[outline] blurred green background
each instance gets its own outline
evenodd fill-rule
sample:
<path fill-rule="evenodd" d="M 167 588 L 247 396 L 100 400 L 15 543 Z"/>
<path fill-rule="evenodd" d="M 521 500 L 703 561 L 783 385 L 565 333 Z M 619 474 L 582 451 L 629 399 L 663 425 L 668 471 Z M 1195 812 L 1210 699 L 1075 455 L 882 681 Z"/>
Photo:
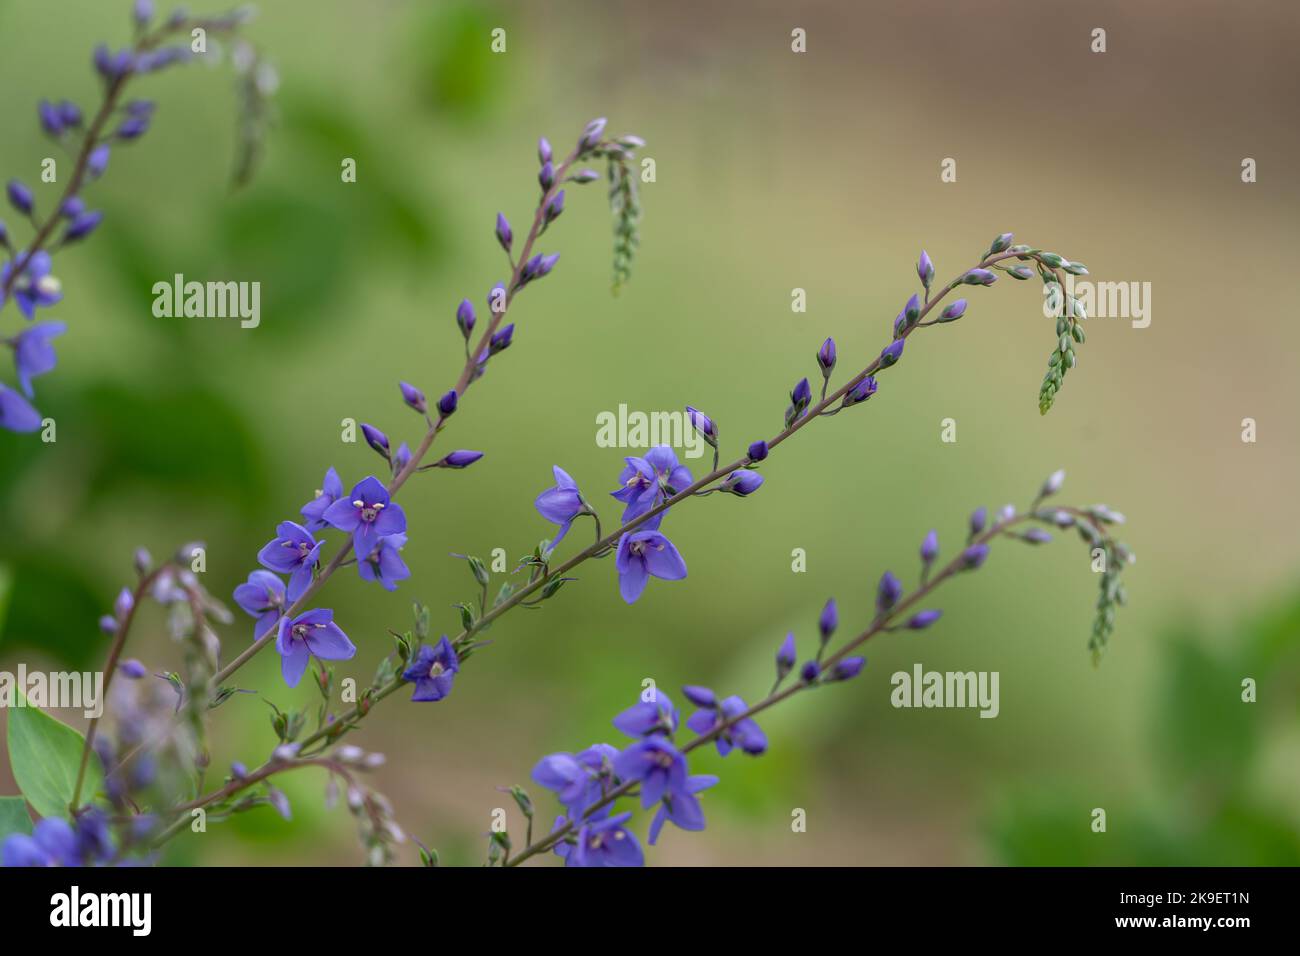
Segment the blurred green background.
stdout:
<path fill-rule="evenodd" d="M 398 401 L 399 379 L 441 393 L 463 362 L 452 314 L 462 296 L 479 304 L 507 267 L 490 233 L 498 209 L 523 230 L 535 200 L 536 136 L 566 147 L 594 115 L 647 139 L 658 181 L 643 186 L 643 245 L 629 288 L 610 298 L 610 219 L 601 184 L 570 189 L 568 210 L 540 245 L 564 253 L 556 272 L 515 303 L 516 343 L 471 392 L 444 441 L 488 453 L 472 470 L 422 475 L 404 490 L 413 578 L 391 595 L 344 572 L 324 593 L 361 653 L 339 672 L 365 678 L 420 599 L 451 634 L 473 582 L 451 552 L 523 554 L 551 530 L 531 505 L 561 463 L 593 499 L 614 488 L 622 452 L 594 445 L 599 411 L 703 408 L 719 422 L 728 455 L 780 429 L 786 396 L 828 334 L 839 343 L 842 369 L 862 367 L 886 341 L 924 246 L 943 280 L 969 266 L 999 231 L 1087 262 L 1095 279 L 1152 283 L 1151 327 L 1098 318 L 1052 414 L 1040 419 L 1035 396 L 1053 336 L 1034 282 L 974 291 L 967 319 L 917 337 L 868 407 L 804 430 L 765 465 L 766 486 L 750 500 L 715 496 L 681 508 L 664 524 L 691 567 L 683 583 L 654 582 L 634 608 L 619 600 L 611 562 L 593 562 L 543 612 L 507 616 L 442 704 L 385 703 L 355 740 L 390 757 L 376 778 L 406 828 L 453 863 L 480 863 L 491 811 L 541 754 L 619 738 L 608 722 L 651 676 L 666 690 L 697 682 L 756 698 L 768 688 L 772 653 L 788 629 L 810 650 L 820 605 L 834 594 L 847 626 L 869 618 L 875 579 L 888 567 L 913 582 L 916 546 L 930 527 L 951 547 L 973 506 L 1025 503 L 1053 468 L 1069 470 L 1063 499 L 1121 508 L 1138 561 L 1110 653 L 1095 671 L 1085 650 L 1096 581 L 1075 538 L 1036 551 L 1005 543 L 983 570 L 944 589 L 944 620 L 928 633 L 879 638 L 859 681 L 795 701 L 764 718 L 772 749 L 762 760 L 700 758 L 696 771 L 725 773 L 706 801 L 707 833 L 667 831 L 651 863 L 1300 863 L 1300 628 L 1296 327 L 1277 285 L 1298 255 L 1295 98 L 1295 5 L 1093 4 L 557 3 L 274 1 L 249 32 L 280 70 L 279 116 L 262 171 L 247 191 L 229 191 L 235 117 L 230 71 L 191 67 L 140 83 L 160 104 L 154 127 L 88 194 L 108 215 L 99 236 L 59 258 L 67 299 L 45 317 L 68 321 L 57 371 L 39 382 L 39 407 L 58 421 L 57 444 L 0 433 L 0 668 L 97 667 L 107 648 L 94 623 L 129 577 L 132 549 L 208 542 L 207 588 L 223 598 L 255 567 L 255 552 L 336 466 L 347 484 L 381 466 L 366 447 L 340 443 L 340 420 L 354 416 L 413 443 L 419 422 Z M 126 42 L 128 2 L 0 2 L 0 170 L 33 183 L 49 148 L 35 123 L 38 97 L 94 97 L 88 54 L 95 41 Z M 285 779 L 296 813 L 287 825 L 266 808 L 174 843 L 169 861 L 208 864 L 360 861 L 349 818 L 320 808 L 321 779 Z M 1000 671 L 1002 715 L 892 709 L 889 676 L 920 661 L 927 669 Z M 174 275 L 262 282 L 262 323 L 153 317 L 151 285 Z M 273 744 L 264 703 L 250 694 L 216 713 L 213 766 L 261 760 Z M 159 671 L 178 662 L 156 610 L 147 611 L 131 652 Z M 311 687 L 286 690 L 268 653 L 238 679 L 283 706 L 311 700 Z M 243 616 L 223 634 L 229 658 L 251 638 Z M 1259 183 L 1240 182 L 1242 157 L 1259 161 Z M 1108 29 L 1108 53 L 1088 52 L 1095 26 Z M 1259 703 L 1239 702 L 1244 677 L 1259 681 Z M 1092 808 L 1108 810 L 1108 833 L 1090 832 Z M 807 30 L 808 53 L 790 53 L 792 28 Z M 808 573 L 791 573 L 791 549 L 807 549 Z M 357 159 L 358 183 L 339 181 L 343 158 Z M 808 833 L 790 833 L 794 807 L 808 812 Z M 939 181 L 944 157 L 957 159 L 957 183 Z M 807 314 L 791 313 L 793 288 L 807 289 Z M 1240 441 L 1245 417 L 1258 420 L 1258 443 Z M 489 51 L 493 28 L 506 29 L 507 53 Z M 957 443 L 939 441 L 945 417 L 957 419 Z M 543 822 L 555 804 L 533 787 Z"/>

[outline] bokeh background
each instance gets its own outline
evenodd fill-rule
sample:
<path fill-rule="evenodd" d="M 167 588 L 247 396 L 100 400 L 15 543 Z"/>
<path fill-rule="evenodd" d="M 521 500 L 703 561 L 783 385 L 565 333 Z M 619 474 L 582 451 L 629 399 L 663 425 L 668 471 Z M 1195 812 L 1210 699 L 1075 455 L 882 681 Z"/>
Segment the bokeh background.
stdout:
<path fill-rule="evenodd" d="M 365 678 L 420 599 L 451 634 L 474 583 L 452 552 L 523 554 L 552 529 L 531 508 L 559 462 L 594 496 L 614 487 L 622 452 L 595 446 L 595 416 L 602 410 L 704 408 L 719 422 L 728 454 L 779 430 L 787 392 L 833 334 L 845 368 L 863 366 L 885 342 L 925 247 L 944 279 L 969 266 L 1001 230 L 1087 263 L 1095 279 L 1152 283 L 1151 327 L 1098 318 L 1052 414 L 1039 417 L 1035 395 L 1054 336 L 1034 282 L 976 290 L 962 322 L 917 336 L 869 406 L 806 430 L 772 457 L 755 498 L 706 498 L 671 515 L 665 525 L 691 566 L 687 581 L 653 584 L 634 608 L 619 600 L 611 562 L 593 562 L 542 612 L 509 614 L 442 704 L 385 703 L 356 740 L 390 758 L 376 778 L 406 828 L 452 863 L 481 863 L 491 811 L 542 754 L 619 738 L 608 722 L 651 676 L 667 689 L 698 682 L 753 698 L 766 691 L 774 648 L 791 629 L 810 649 L 821 603 L 836 595 L 847 626 L 869 618 L 875 579 L 888 567 L 914 582 L 917 543 L 932 526 L 951 547 L 973 506 L 1027 501 L 1050 470 L 1068 469 L 1064 499 L 1123 509 L 1138 559 L 1111 652 L 1095 670 L 1086 650 L 1096 580 L 1075 538 L 1035 551 L 1006 542 L 984 569 L 945 588 L 934 630 L 879 638 L 859 681 L 797 700 L 764 718 L 772 749 L 763 759 L 701 757 L 696 771 L 722 771 L 703 835 L 668 829 L 651 862 L 681 864 L 1300 863 L 1300 586 L 1297 328 L 1285 280 L 1298 256 L 1295 4 L 1173 3 L 454 2 L 274 0 L 250 32 L 281 72 L 277 123 L 259 177 L 243 192 L 229 189 L 235 110 L 229 71 L 190 67 L 146 82 L 160 106 L 154 127 L 90 193 L 108 220 L 95 240 L 62 256 L 60 368 L 40 388 L 41 410 L 58 420 L 57 444 L 0 433 L 0 668 L 96 668 L 107 648 L 94 623 L 129 577 L 132 550 L 207 541 L 209 590 L 227 597 L 279 520 L 295 516 L 332 463 L 350 482 L 381 467 L 366 447 L 340 443 L 341 418 L 377 423 L 399 441 L 419 434 L 395 387 L 408 379 L 435 395 L 455 380 L 463 355 L 452 313 L 462 296 L 479 303 L 506 267 L 490 231 L 498 209 L 520 226 L 532 213 L 537 135 L 567 145 L 593 115 L 647 138 L 658 181 L 643 186 L 643 244 L 629 288 L 610 298 L 610 219 L 600 184 L 569 190 L 569 209 L 542 243 L 564 254 L 555 273 L 516 302 L 517 338 L 457 413 L 445 442 L 488 453 L 471 471 L 422 475 L 405 489 L 413 579 L 391 595 L 342 573 L 324 592 L 361 653 L 339 672 Z M 127 39 L 127 2 L 0 1 L 0 170 L 33 182 L 49 149 L 35 123 L 39 96 L 92 100 L 91 46 Z M 359 862 L 351 819 L 321 806 L 322 779 L 286 779 L 294 822 L 263 809 L 174 842 L 167 861 L 208 865 Z M 919 662 L 928 669 L 1000 671 L 1002 715 L 892 709 L 889 675 Z M 150 287 L 174 275 L 262 282 L 262 326 L 152 316 Z M 215 714 L 213 767 L 261 760 L 273 744 L 266 704 L 247 694 Z M 312 688 L 285 689 L 269 652 L 238 679 L 284 708 L 311 701 Z M 161 671 L 178 662 L 158 611 L 145 612 L 131 653 Z M 222 634 L 231 657 L 251 639 L 244 617 Z M 1259 681 L 1259 703 L 1239 701 L 1244 677 Z M 359 182 L 340 182 L 342 158 L 357 159 Z M 1092 28 L 1107 29 L 1107 53 L 1089 52 Z M 1240 181 L 1242 158 L 1258 160 L 1258 183 Z M 1108 833 L 1090 831 L 1092 808 L 1108 810 Z M 942 158 L 957 159 L 957 183 L 940 183 Z M 532 787 L 542 821 L 555 809 L 549 794 Z M 791 549 L 807 549 L 807 573 L 791 573 Z M 507 53 L 489 51 L 492 28 L 507 30 Z M 957 443 L 939 441 L 943 418 L 957 419 Z M 794 287 L 807 289 L 808 312 L 791 313 Z M 807 53 L 790 52 L 794 27 L 807 30 Z M 807 810 L 807 833 L 790 832 L 794 807 Z M 1258 442 L 1240 440 L 1246 417 L 1258 421 Z"/>

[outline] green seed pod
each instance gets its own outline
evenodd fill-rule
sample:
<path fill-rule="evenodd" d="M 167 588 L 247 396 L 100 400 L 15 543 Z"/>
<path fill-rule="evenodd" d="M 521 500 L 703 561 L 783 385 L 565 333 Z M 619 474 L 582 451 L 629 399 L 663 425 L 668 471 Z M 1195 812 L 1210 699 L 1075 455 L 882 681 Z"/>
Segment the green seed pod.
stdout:
<path fill-rule="evenodd" d="M 1071 324 L 1069 331 L 1071 336 L 1076 343 L 1082 344 L 1083 340 L 1083 335 L 1082 328 L 1077 324 Z"/>
<path fill-rule="evenodd" d="M 1065 353 L 1065 363 L 1068 368 L 1074 368 L 1076 364 L 1076 354 L 1072 348 Z"/>
<path fill-rule="evenodd" d="M 1056 254 L 1048 252 L 1044 252 L 1039 255 L 1040 261 L 1049 268 L 1060 268 L 1067 261 L 1062 257 Z"/>
<path fill-rule="evenodd" d="M 1058 345 L 1061 353 L 1066 353 L 1070 346 L 1070 336 L 1063 334 L 1060 338 Z"/>

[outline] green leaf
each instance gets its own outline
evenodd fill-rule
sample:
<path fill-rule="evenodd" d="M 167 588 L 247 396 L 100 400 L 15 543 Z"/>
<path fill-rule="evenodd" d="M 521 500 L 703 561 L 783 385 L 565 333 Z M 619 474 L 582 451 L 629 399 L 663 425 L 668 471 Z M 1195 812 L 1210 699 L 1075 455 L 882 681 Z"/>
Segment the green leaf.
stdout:
<path fill-rule="evenodd" d="M 9 712 L 7 742 L 13 776 L 27 801 L 41 817 L 65 817 L 72 798 L 84 743 L 83 735 L 28 703 L 20 690 L 16 704 Z M 95 794 L 102 786 L 102 770 L 95 760 L 88 762 L 82 793 L 83 799 Z"/>
<path fill-rule="evenodd" d="M 30 834 L 32 829 L 32 822 L 23 797 L 19 796 L 0 797 L 0 841 L 14 833 Z"/>

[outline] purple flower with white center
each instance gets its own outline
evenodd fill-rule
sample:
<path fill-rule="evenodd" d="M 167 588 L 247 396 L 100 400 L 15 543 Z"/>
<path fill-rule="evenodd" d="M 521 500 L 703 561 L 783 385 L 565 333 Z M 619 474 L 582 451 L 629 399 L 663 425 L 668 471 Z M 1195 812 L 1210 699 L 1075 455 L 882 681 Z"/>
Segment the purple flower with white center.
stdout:
<path fill-rule="evenodd" d="M 476 323 L 476 315 L 472 303 L 467 299 L 463 299 L 458 306 L 456 313 L 456 322 L 467 341 Z"/>
<path fill-rule="evenodd" d="M 9 181 L 7 185 L 7 195 L 12 206 L 23 215 L 30 216 L 34 213 L 34 197 L 30 189 L 18 180 L 14 179 Z"/>
<path fill-rule="evenodd" d="M 397 582 L 410 578 L 411 572 L 400 556 L 400 551 L 406 545 L 407 535 L 398 533 L 380 538 L 378 546 L 367 559 L 358 562 L 358 570 L 361 577 L 366 580 L 379 582 L 389 592 L 396 590 Z"/>
<path fill-rule="evenodd" d="M 80 866 L 81 860 L 77 850 L 77 838 L 71 826 L 64 820 L 52 817 L 43 819 L 35 824 L 31 835 L 16 833 L 7 837 L 0 849 L 0 864 L 6 867 Z"/>
<path fill-rule="evenodd" d="M 245 612 L 256 619 L 253 630 L 254 640 L 269 632 L 271 628 L 279 619 L 286 605 L 286 589 L 282 580 L 270 571 L 258 569 L 250 573 L 246 582 L 236 587 L 233 593 L 234 600 Z"/>
<path fill-rule="evenodd" d="M 721 491 L 743 497 L 750 495 L 761 487 L 765 480 L 763 476 L 757 472 L 744 469 L 737 469 L 728 476 L 720 487 Z"/>
<path fill-rule="evenodd" d="M 878 614 L 883 615 L 895 606 L 903 594 L 903 586 L 896 576 L 887 570 L 881 577 L 878 588 L 876 605 Z"/>
<path fill-rule="evenodd" d="M 716 447 L 718 439 L 718 430 L 716 424 L 706 415 L 695 408 L 688 405 L 686 409 L 688 420 L 692 426 L 705 440 L 710 445 Z"/>
<path fill-rule="evenodd" d="M 620 592 L 625 601 L 630 604 L 635 603 L 644 590 L 651 576 L 666 580 L 678 580 L 687 577 L 687 566 L 672 542 L 657 530 L 639 530 L 622 535 L 618 545 L 615 565 L 620 578 Z"/>
<path fill-rule="evenodd" d="M 18 277 L 13 284 L 14 298 L 23 314 L 29 320 L 34 318 L 36 309 L 52 306 L 62 300 L 61 286 L 58 280 L 50 274 L 52 261 L 48 252 L 41 250 L 27 258 Z M 7 283 L 15 266 L 12 261 L 0 265 L 0 289 Z M 0 299 L 0 307 L 4 304 Z"/>
<path fill-rule="evenodd" d="M 833 598 L 827 601 L 819 619 L 819 629 L 823 643 L 830 638 L 836 629 L 839 622 L 837 604 Z"/>
<path fill-rule="evenodd" d="M 273 571 L 290 575 L 287 594 L 289 603 L 296 602 L 312 583 L 314 571 L 323 543 L 317 541 L 307 529 L 295 522 L 287 521 L 277 526 L 277 537 L 263 547 L 258 554 L 259 563 Z"/>
<path fill-rule="evenodd" d="M 556 854 L 564 858 L 566 866 L 583 867 L 638 867 L 644 865 L 644 854 L 634 834 L 622 825 L 632 816 L 629 811 L 614 816 L 583 820 L 577 830 L 575 842 L 561 841 L 555 848 Z M 556 820 L 556 829 L 566 825 L 567 818 L 562 816 Z"/>
<path fill-rule="evenodd" d="M 474 464 L 484 456 L 484 452 L 469 450 L 457 450 L 450 453 L 442 459 L 435 463 L 434 467 L 462 469 Z"/>
<path fill-rule="evenodd" d="M 988 556 L 990 550 L 988 544 L 977 544 L 969 547 L 962 552 L 962 565 L 964 569 L 977 569 L 984 563 Z"/>
<path fill-rule="evenodd" d="M 646 810 L 660 801 L 666 793 L 678 794 L 685 791 L 687 767 L 685 758 L 669 740 L 657 735 L 643 738 L 619 753 L 612 761 L 613 771 L 622 782 L 635 781 L 640 783 L 642 806 Z"/>
<path fill-rule="evenodd" d="M 549 755 L 537 763 L 530 777 L 540 785 L 554 792 L 569 814 L 578 818 L 590 806 L 600 800 L 612 775 L 611 762 L 618 753 L 617 749 L 607 744 L 597 744 L 577 754 L 564 752 Z"/>
<path fill-rule="evenodd" d="M 326 509 L 321 518 L 330 525 L 353 536 L 354 550 L 358 560 L 363 560 L 373 552 L 381 537 L 406 532 L 406 517 L 400 505 L 391 502 L 388 490 L 376 477 L 368 476 L 356 485 L 349 496 L 337 500 Z"/>
<path fill-rule="evenodd" d="M 928 568 L 934 561 L 937 557 L 939 550 L 937 531 L 932 529 L 927 534 L 923 540 L 920 550 L 920 556 L 922 561 L 923 567 Z"/>
<path fill-rule="evenodd" d="M 993 284 L 997 278 L 996 274 L 986 269 L 979 268 L 971 270 L 963 276 L 962 283 L 970 285 L 978 285 L 989 286 Z"/>
<path fill-rule="evenodd" d="M 716 785 L 720 781 L 716 775 L 693 775 L 688 777 L 684 791 L 676 794 L 665 794 L 648 830 L 648 841 L 651 846 L 655 844 L 665 822 L 671 822 L 681 829 L 689 831 L 700 831 L 705 829 L 705 820 L 697 794 Z"/>
<path fill-rule="evenodd" d="M 306 528 L 311 531 L 319 531 L 329 527 L 323 516 L 326 510 L 343 495 L 343 487 L 339 476 L 334 468 L 330 467 L 326 472 L 321 488 L 316 493 L 316 498 L 301 508 L 301 513 L 306 521 Z"/>
<path fill-rule="evenodd" d="M 328 609 L 315 609 L 291 619 L 287 616 L 281 619 L 276 647 L 282 658 L 282 674 L 289 687 L 296 687 L 312 657 L 322 660 L 351 660 L 357 649 L 333 620 L 333 611 Z"/>
<path fill-rule="evenodd" d="M 416 685 L 411 701 L 439 701 L 449 695 L 452 689 L 455 676 L 459 669 L 459 659 L 450 641 L 444 635 L 436 645 L 422 645 L 416 655 L 402 675 L 403 679 Z"/>
<path fill-rule="evenodd" d="M 791 631 L 787 636 L 778 650 L 776 657 L 777 681 L 781 681 L 792 671 L 797 661 L 796 645 L 794 635 Z"/>
<path fill-rule="evenodd" d="M 54 369 L 57 361 L 56 353 L 50 340 L 65 333 L 67 326 L 62 322 L 41 322 L 33 325 L 18 334 L 13 342 L 15 363 L 19 384 L 29 398 L 33 395 L 31 380 Z"/>
<path fill-rule="evenodd" d="M 679 711 L 666 693 L 656 689 L 651 700 L 641 700 L 614 718 L 612 722 L 615 727 L 630 737 L 638 738 L 660 733 L 671 736 L 677 729 L 679 722 Z"/>
<path fill-rule="evenodd" d="M 935 275 L 935 268 L 927 252 L 922 249 L 917 265 L 917 274 L 923 285 L 928 290 Z"/>
<path fill-rule="evenodd" d="M 848 407 L 865 401 L 875 394 L 878 388 L 876 380 L 871 376 L 865 376 L 851 387 L 844 397 L 843 402 L 844 406 Z"/>
<path fill-rule="evenodd" d="M 751 443 L 747 451 L 748 458 L 754 463 L 760 462 L 764 460 L 768 457 L 769 451 L 768 444 L 764 441 L 761 440 Z"/>
<path fill-rule="evenodd" d="M 748 706 L 742 698 L 734 695 L 723 700 L 715 707 L 703 707 L 695 712 L 687 721 L 687 727 L 701 736 L 705 736 L 727 721 L 737 720 L 714 739 L 719 756 L 726 757 L 735 746 L 751 755 L 759 755 L 767 750 L 767 736 L 752 718 L 735 719 L 746 712 Z"/>
<path fill-rule="evenodd" d="M 906 622 L 906 628 L 914 630 L 922 630 L 927 628 L 941 617 L 942 611 L 936 609 L 932 610 L 924 610 L 916 614 Z"/>
<path fill-rule="evenodd" d="M 840 681 L 852 679 L 860 674 L 866 663 L 865 657 L 847 657 L 836 663 L 827 677 L 827 681 Z"/>
<path fill-rule="evenodd" d="M 497 216 L 495 234 L 497 239 L 505 252 L 510 253 L 513 241 L 513 233 L 510 224 L 504 215 L 499 212 Z"/>
<path fill-rule="evenodd" d="M 657 506 L 667 498 L 690 486 L 693 480 L 690 470 L 679 463 L 673 449 L 667 445 L 659 445 L 648 450 L 644 457 L 629 457 L 625 459 L 626 465 L 619 477 L 620 489 L 610 495 L 626 505 L 622 519 L 625 523 Z"/>
<path fill-rule="evenodd" d="M 4 384 L 0 384 L 0 427 L 9 432 L 35 432 L 40 426 L 40 412 L 31 407 L 26 399 Z"/>
<path fill-rule="evenodd" d="M 560 526 L 560 530 L 550 544 L 549 550 L 553 551 L 568 532 L 574 520 L 588 509 L 576 483 L 568 473 L 557 465 L 552 467 L 556 485 L 542 492 L 535 500 L 535 507 L 544 519 Z"/>
<path fill-rule="evenodd" d="M 421 414 L 427 413 L 428 408 L 426 396 L 418 387 L 405 382 L 399 382 L 399 388 L 405 403 L 412 409 Z"/>
<path fill-rule="evenodd" d="M 879 358 L 879 367 L 882 369 L 890 367 L 898 362 L 903 352 L 905 339 L 898 338 L 882 351 Z"/>

